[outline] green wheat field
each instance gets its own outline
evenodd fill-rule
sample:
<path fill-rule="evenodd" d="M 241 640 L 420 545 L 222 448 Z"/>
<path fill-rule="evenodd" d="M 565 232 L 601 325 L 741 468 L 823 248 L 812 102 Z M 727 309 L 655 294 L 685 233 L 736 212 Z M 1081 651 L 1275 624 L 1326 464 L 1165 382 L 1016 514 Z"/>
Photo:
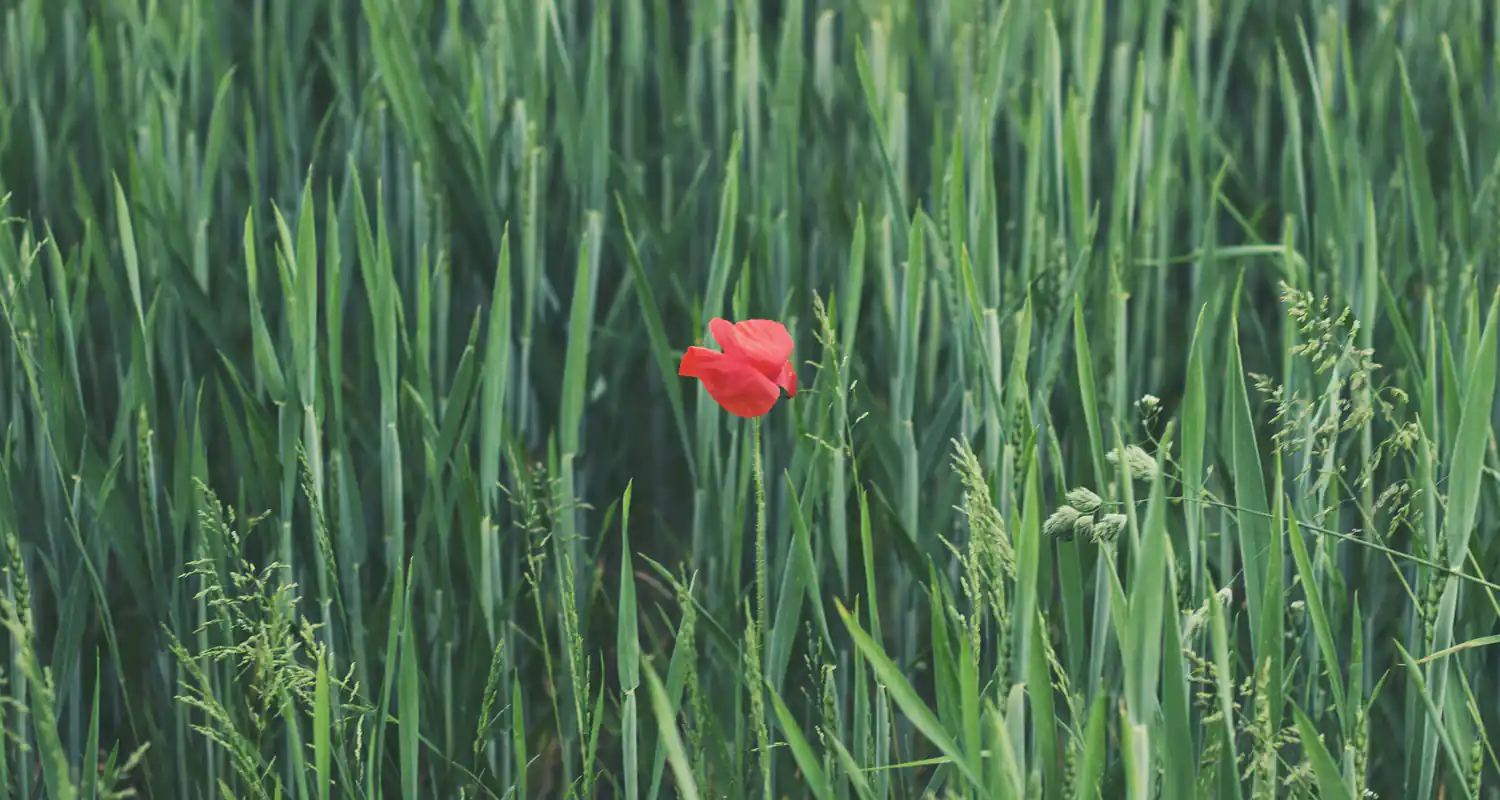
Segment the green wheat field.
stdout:
<path fill-rule="evenodd" d="M 1500 457 L 1495 438 L 1500 287 L 1500 6 L 1472 0 L 0 0 L 0 800 L 798 798 L 833 800 L 1302 798 L 1418 800 L 1500 798 Z M 677 366 L 715 318 L 779 320 L 793 333 L 800 391 L 754 420 L 731 416 Z"/>

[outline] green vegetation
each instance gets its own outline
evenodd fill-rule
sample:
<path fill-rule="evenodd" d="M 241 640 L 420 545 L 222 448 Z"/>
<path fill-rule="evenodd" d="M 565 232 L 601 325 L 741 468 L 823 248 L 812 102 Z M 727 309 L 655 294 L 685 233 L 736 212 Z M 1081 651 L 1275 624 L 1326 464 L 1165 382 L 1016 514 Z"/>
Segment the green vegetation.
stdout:
<path fill-rule="evenodd" d="M 1500 17 L 1483 2 L 704 0 L 10 0 L 0 7 L 0 633 L 0 798 L 673 798 L 1440 798 L 1495 797 L 1500 711 L 1500 458 L 1493 435 L 1500 318 Z M 780 319 L 794 332 L 802 391 L 755 422 L 728 416 L 676 364 L 714 317 Z"/>

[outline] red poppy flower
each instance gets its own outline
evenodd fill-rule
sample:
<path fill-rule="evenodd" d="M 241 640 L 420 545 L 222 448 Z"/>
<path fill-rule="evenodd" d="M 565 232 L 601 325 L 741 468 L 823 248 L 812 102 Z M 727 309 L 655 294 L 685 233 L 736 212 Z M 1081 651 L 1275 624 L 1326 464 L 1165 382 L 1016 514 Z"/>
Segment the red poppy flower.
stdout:
<path fill-rule="evenodd" d="M 679 376 L 698 378 L 713 399 L 731 414 L 747 418 L 758 417 L 768 412 L 780 396 L 780 389 L 785 389 L 789 397 L 796 395 L 797 377 L 790 358 L 794 344 L 785 326 L 776 321 L 753 319 L 733 324 L 719 317 L 710 320 L 710 330 L 723 352 L 693 346 L 688 348 L 679 367 Z"/>

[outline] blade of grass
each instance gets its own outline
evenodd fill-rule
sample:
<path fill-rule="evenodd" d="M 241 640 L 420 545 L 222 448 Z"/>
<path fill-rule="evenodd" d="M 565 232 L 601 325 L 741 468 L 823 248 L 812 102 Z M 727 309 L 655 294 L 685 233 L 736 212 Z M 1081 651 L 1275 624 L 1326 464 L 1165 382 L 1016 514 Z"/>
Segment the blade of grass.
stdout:
<path fill-rule="evenodd" d="M 930 741 L 945 755 L 951 759 L 981 797 L 989 797 L 985 783 L 976 769 L 963 755 L 958 745 L 923 701 L 899 669 L 878 644 L 863 630 L 840 601 L 838 610 L 859 651 L 891 693 L 891 697 L 916 727 Z"/>

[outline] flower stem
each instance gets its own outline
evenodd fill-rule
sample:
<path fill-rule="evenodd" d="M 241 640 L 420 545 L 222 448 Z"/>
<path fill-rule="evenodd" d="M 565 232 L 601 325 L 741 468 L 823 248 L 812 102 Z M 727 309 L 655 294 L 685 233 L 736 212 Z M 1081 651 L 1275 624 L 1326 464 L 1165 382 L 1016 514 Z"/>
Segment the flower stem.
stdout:
<path fill-rule="evenodd" d="M 764 631 L 768 622 L 767 594 L 766 535 L 766 507 L 761 445 L 761 420 L 757 417 L 754 422 L 754 457 L 753 464 L 756 495 L 756 537 L 757 625 L 763 652 L 764 642 Z"/>
<path fill-rule="evenodd" d="M 753 688 L 752 712 L 758 741 L 759 762 L 765 798 L 772 797 L 770 744 L 763 706 L 765 635 L 768 621 L 766 543 L 766 509 L 761 444 L 761 418 L 754 419 L 753 444 L 754 448 L 753 465 L 756 496 L 756 587 L 757 601 L 754 644 L 756 663 L 752 673 L 756 679 Z"/>

